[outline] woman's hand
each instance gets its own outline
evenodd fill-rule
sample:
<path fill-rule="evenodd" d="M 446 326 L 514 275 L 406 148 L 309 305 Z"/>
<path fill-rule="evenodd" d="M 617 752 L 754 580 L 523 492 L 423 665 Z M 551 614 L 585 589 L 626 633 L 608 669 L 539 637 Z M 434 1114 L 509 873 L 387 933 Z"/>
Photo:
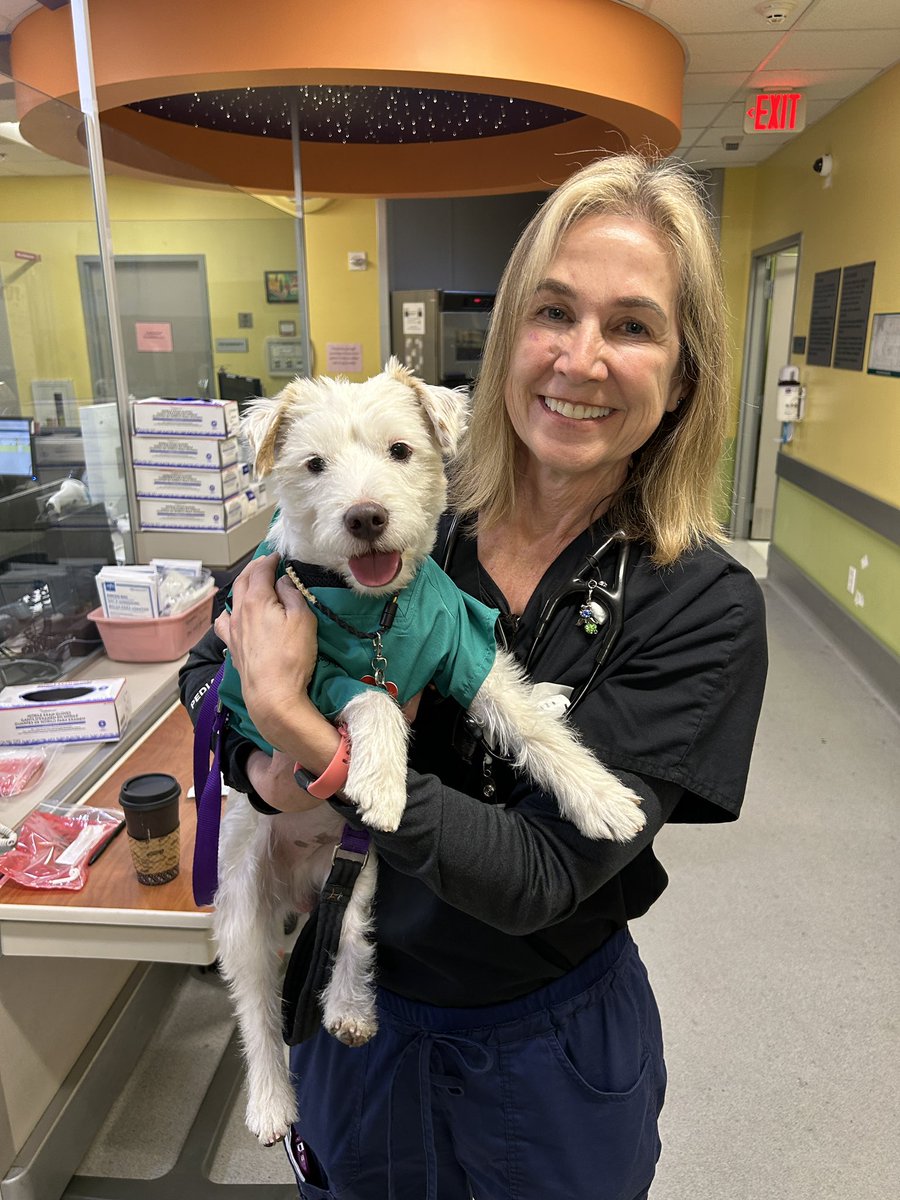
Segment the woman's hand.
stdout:
<path fill-rule="evenodd" d="M 315 668 L 317 652 L 316 620 L 308 605 L 286 576 L 274 583 L 278 554 L 252 560 L 233 583 L 231 614 L 224 612 L 215 621 L 216 632 L 228 647 L 241 680 L 244 701 L 255 726 L 265 739 L 294 761 L 300 761 L 308 770 L 322 773 L 341 741 L 336 730 L 312 705 L 307 690 Z"/>

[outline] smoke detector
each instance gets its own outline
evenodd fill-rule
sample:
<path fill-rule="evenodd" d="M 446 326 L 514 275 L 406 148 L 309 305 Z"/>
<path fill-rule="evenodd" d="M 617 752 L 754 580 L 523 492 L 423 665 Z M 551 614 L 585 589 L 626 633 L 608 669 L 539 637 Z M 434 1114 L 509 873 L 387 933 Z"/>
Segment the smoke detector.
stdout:
<path fill-rule="evenodd" d="M 763 17 L 767 24 L 774 26 L 782 25 L 787 19 L 795 5 L 791 3 L 780 4 L 776 3 L 768 3 L 757 6 L 756 11 Z"/>

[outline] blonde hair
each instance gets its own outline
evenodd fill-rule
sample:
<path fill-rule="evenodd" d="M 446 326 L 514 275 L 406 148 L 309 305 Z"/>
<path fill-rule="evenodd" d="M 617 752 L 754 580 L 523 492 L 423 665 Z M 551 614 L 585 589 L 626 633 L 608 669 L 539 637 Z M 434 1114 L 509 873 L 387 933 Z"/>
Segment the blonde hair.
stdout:
<path fill-rule="evenodd" d="M 473 401 L 468 435 L 455 465 L 451 491 L 456 509 L 477 516 L 483 530 L 508 518 L 516 504 L 516 437 L 505 407 L 505 386 L 520 328 L 538 284 L 568 230 L 583 217 L 606 215 L 639 219 L 652 227 L 673 252 L 678 278 L 677 313 L 682 333 L 681 368 L 685 397 L 676 412 L 666 415 L 644 446 L 634 454 L 627 479 L 610 504 L 608 517 L 630 537 L 648 541 L 655 563 L 666 566 L 705 538 L 725 540 L 716 514 L 719 486 L 718 464 L 723 442 L 728 399 L 728 357 L 725 324 L 726 313 L 718 251 L 696 179 L 681 163 L 666 159 L 648 160 L 635 153 L 605 157 L 577 171 L 550 196 L 530 222 L 513 251 L 500 283 Z"/>

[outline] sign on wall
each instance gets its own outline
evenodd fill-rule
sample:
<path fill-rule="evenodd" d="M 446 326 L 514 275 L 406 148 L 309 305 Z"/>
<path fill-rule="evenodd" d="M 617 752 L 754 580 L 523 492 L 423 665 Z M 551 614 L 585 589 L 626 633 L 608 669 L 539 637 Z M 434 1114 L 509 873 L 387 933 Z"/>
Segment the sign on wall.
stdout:
<path fill-rule="evenodd" d="M 833 367 L 852 370 L 862 370 L 874 277 L 875 265 L 873 261 L 846 267 L 843 271 L 837 331 L 834 349 Z"/>
<path fill-rule="evenodd" d="M 900 313 L 879 313 L 872 316 L 872 332 L 867 373 L 876 375 L 900 377 Z"/>
<path fill-rule="evenodd" d="M 831 366 L 835 323 L 841 275 L 840 268 L 815 273 L 808 339 L 807 365 Z"/>

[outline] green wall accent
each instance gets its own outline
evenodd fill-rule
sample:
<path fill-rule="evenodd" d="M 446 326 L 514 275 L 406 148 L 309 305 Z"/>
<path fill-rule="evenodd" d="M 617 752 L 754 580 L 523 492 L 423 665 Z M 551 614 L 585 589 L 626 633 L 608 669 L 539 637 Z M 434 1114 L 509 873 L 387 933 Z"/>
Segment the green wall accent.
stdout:
<path fill-rule="evenodd" d="M 900 654 L 900 627 L 897 620 L 897 597 L 900 593 L 900 547 L 783 479 L 779 479 L 773 539 L 779 550 L 826 592 L 830 598 L 896 654 Z M 862 596 L 865 604 L 857 605 L 848 589 L 848 574 L 851 566 L 856 568 L 856 592 Z M 864 557 L 869 561 L 867 567 L 862 565 Z"/>

